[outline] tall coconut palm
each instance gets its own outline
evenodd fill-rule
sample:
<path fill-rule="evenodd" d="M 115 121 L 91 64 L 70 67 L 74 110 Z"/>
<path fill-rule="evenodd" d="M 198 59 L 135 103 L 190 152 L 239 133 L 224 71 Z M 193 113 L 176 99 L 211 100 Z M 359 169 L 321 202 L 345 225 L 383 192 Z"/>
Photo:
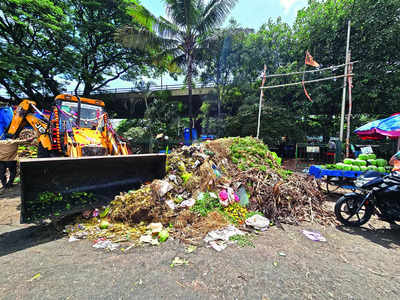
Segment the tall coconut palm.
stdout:
<path fill-rule="evenodd" d="M 123 28 L 117 32 L 117 39 L 131 47 L 157 47 L 161 48 L 165 60 L 166 55 L 171 58 L 170 63 L 186 67 L 186 80 L 189 98 L 190 138 L 192 140 L 193 117 L 192 96 L 193 76 L 196 60 L 203 47 L 211 36 L 214 29 L 221 25 L 238 0 L 163 0 L 166 7 L 166 18 L 162 17 L 158 18 L 153 15 L 144 7 L 138 4 L 133 4 L 130 8 L 128 12 L 141 27 L 130 26 Z"/>

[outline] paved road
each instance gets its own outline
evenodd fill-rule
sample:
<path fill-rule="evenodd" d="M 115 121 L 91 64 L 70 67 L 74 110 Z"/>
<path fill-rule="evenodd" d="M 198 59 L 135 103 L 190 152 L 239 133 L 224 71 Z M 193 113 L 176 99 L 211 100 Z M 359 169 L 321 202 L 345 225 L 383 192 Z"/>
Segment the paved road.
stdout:
<path fill-rule="evenodd" d="M 117 251 L 110 253 L 92 248 L 89 241 L 68 242 L 66 238 L 57 238 L 46 228 L 0 225 L 0 299 L 208 299 L 400 299 L 400 230 L 384 228 L 350 230 L 343 228 L 323 228 L 315 225 L 303 227 L 319 230 L 329 241 L 325 243 L 312 242 L 301 234 L 302 227 L 285 226 L 285 231 L 277 228 L 272 228 L 255 239 L 255 247 L 240 248 L 234 245 L 219 253 L 211 249 L 200 247 L 194 253 L 186 254 L 183 245 L 176 241 L 169 241 L 161 246 L 134 248 L 125 253 Z M 184 257 L 189 261 L 189 265 L 170 268 L 171 262 L 175 256 Z M 41 277 L 32 279 L 39 272 Z"/>

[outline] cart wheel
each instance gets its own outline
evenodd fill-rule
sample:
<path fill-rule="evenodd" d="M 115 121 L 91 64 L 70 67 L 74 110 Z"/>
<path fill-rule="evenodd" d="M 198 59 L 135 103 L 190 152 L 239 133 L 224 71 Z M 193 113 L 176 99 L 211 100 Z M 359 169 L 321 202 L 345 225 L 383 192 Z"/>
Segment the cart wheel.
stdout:
<path fill-rule="evenodd" d="M 340 188 L 340 186 L 333 184 L 336 182 L 330 177 L 325 177 L 325 178 L 318 180 L 317 179 L 317 184 L 320 190 L 325 193 L 329 194 L 334 192 Z"/>

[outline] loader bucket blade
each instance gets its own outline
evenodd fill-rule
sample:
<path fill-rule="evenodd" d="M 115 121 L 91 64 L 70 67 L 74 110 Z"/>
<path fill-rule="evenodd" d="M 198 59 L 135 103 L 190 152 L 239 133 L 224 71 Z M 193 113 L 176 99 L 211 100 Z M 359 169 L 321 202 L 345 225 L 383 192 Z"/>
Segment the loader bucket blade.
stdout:
<path fill-rule="evenodd" d="M 166 158 L 165 154 L 144 154 L 142 155 L 110 156 L 82 157 L 78 158 L 52 158 L 21 160 L 20 166 L 21 172 L 21 223 L 35 223 L 47 218 L 56 219 L 100 205 L 108 204 L 119 192 L 127 191 L 139 188 L 141 184 L 165 177 L 165 168 Z"/>

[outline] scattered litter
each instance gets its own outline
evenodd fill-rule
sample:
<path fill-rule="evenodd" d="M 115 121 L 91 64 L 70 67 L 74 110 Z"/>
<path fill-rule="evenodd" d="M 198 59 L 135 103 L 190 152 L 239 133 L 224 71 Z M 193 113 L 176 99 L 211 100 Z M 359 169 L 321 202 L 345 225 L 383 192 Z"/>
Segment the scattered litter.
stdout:
<path fill-rule="evenodd" d="M 183 265 L 188 265 L 189 261 L 183 258 L 177 257 L 175 257 L 170 265 L 170 267 L 173 267 Z"/>
<path fill-rule="evenodd" d="M 110 207 L 109 206 L 105 208 L 103 212 L 99 214 L 100 218 L 103 218 L 107 216 L 110 210 Z"/>
<path fill-rule="evenodd" d="M 227 247 L 227 244 L 225 242 L 221 241 L 211 241 L 210 243 L 209 241 L 209 246 L 210 246 L 215 250 L 218 252 L 222 251 L 223 250 Z"/>
<path fill-rule="evenodd" d="M 210 191 L 209 196 L 212 198 L 217 199 L 218 197 L 215 193 L 211 192 Z"/>
<path fill-rule="evenodd" d="M 245 207 L 248 206 L 249 202 L 249 197 L 247 193 L 245 188 L 242 186 L 241 186 L 238 191 L 238 195 L 240 200 L 240 204 Z"/>
<path fill-rule="evenodd" d="M 96 209 L 98 208 L 94 209 L 92 213 L 92 217 L 96 217 L 100 215 L 98 214 L 100 214 L 98 209 Z"/>
<path fill-rule="evenodd" d="M 232 225 L 230 225 L 225 228 L 219 230 L 215 230 L 208 233 L 204 239 L 204 242 L 208 244 L 214 249 L 217 251 L 221 251 L 225 249 L 227 246 L 227 242 L 229 242 L 230 237 L 234 236 L 235 235 L 244 235 L 245 233 L 241 231 Z"/>
<path fill-rule="evenodd" d="M 194 169 L 198 167 L 201 163 L 199 160 L 196 160 L 192 168 Z"/>
<path fill-rule="evenodd" d="M 257 214 L 245 220 L 246 225 L 250 226 L 257 230 L 264 231 L 268 229 L 270 221 L 266 218 L 260 215 Z"/>
<path fill-rule="evenodd" d="M 327 241 L 325 237 L 323 237 L 320 233 L 312 231 L 304 230 L 302 230 L 303 234 L 308 238 L 311 240 L 316 241 L 322 242 L 326 242 Z"/>
<path fill-rule="evenodd" d="M 229 201 L 228 197 L 229 198 L 228 194 L 226 190 L 221 190 L 219 193 L 219 199 L 221 200 L 219 200 L 222 206 L 227 207 L 229 205 Z"/>
<path fill-rule="evenodd" d="M 168 205 L 167 206 L 172 210 L 175 210 L 175 204 L 173 200 L 168 200 L 164 202 Z"/>
<path fill-rule="evenodd" d="M 86 219 L 89 219 L 91 216 L 92 211 L 91 210 L 87 210 L 83 212 L 82 213 L 82 217 Z"/>
<path fill-rule="evenodd" d="M 174 188 L 168 181 L 164 180 L 154 180 L 152 184 L 151 185 L 152 188 L 160 198 L 163 197 L 163 196 Z"/>
<path fill-rule="evenodd" d="M 139 242 L 144 243 L 148 243 L 154 246 L 160 245 L 159 244 L 159 242 L 156 236 L 155 238 L 151 235 L 144 235 L 140 237 Z"/>
<path fill-rule="evenodd" d="M 112 251 L 118 249 L 120 245 L 116 243 L 112 243 L 110 240 L 100 239 L 96 241 L 92 247 L 98 249 L 106 249 Z"/>
<path fill-rule="evenodd" d="M 76 237 L 72 235 L 72 236 L 69 237 L 68 242 L 73 242 L 78 241 L 80 240 Z"/>
<path fill-rule="evenodd" d="M 164 229 L 165 230 L 160 231 L 159 235 L 158 233 L 158 238 L 159 242 L 164 242 L 168 239 L 169 235 L 168 231 Z"/>
<path fill-rule="evenodd" d="M 169 180 L 177 185 L 178 185 L 178 183 L 176 175 L 169 175 L 168 178 Z"/>
<path fill-rule="evenodd" d="M 37 279 L 41 277 L 41 275 L 42 274 L 38 273 L 36 274 L 29 280 L 28 281 L 32 282 L 32 281 Z"/>
<path fill-rule="evenodd" d="M 110 225 L 110 223 L 108 221 L 104 220 L 102 220 L 99 225 L 99 228 L 102 229 L 108 229 Z"/>
<path fill-rule="evenodd" d="M 72 225 L 66 225 L 63 231 L 63 232 L 69 234 L 67 233 L 72 233 L 74 230 L 74 226 Z"/>
<path fill-rule="evenodd" d="M 151 223 L 148 225 L 148 229 L 151 230 L 152 234 L 156 234 L 160 233 L 163 229 L 163 227 L 161 223 Z"/>
<path fill-rule="evenodd" d="M 282 252 L 278 252 L 278 255 L 284 257 L 286 256 L 286 253 Z"/>
<path fill-rule="evenodd" d="M 180 203 L 179 207 L 183 208 L 187 207 L 188 208 L 192 207 L 195 203 L 196 201 L 192 198 L 188 199 L 190 200 L 185 200 Z"/>
<path fill-rule="evenodd" d="M 197 248 L 197 246 L 191 245 L 189 245 L 185 250 L 186 253 L 190 253 L 194 252 Z"/>

